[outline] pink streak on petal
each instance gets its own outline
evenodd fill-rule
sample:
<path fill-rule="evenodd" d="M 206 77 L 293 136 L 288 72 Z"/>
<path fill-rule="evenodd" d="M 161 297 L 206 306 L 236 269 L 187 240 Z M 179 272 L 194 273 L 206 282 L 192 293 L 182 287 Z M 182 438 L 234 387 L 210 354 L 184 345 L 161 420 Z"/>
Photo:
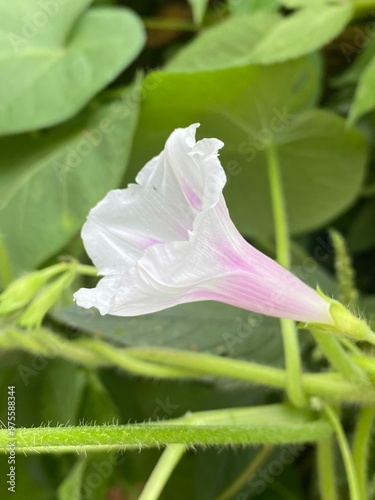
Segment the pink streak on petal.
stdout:
<path fill-rule="evenodd" d="M 181 183 L 183 192 L 187 199 L 191 207 L 198 212 L 201 210 L 201 203 L 202 205 L 201 199 L 199 196 L 189 184 L 184 180 L 182 180 Z"/>

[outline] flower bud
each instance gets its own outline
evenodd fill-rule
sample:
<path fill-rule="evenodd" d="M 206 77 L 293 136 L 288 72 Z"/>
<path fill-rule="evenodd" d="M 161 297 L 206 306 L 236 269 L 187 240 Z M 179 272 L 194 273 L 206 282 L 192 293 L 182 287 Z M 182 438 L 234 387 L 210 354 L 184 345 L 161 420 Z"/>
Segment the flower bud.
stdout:
<path fill-rule="evenodd" d="M 26 306 L 33 298 L 45 283 L 53 276 L 63 271 L 65 264 L 61 263 L 42 270 L 29 273 L 19 278 L 12 282 L 0 296 L 0 315 L 8 315 Z"/>
<path fill-rule="evenodd" d="M 30 329 L 39 327 L 41 324 L 46 313 L 53 307 L 60 297 L 62 293 L 72 282 L 75 276 L 75 269 L 70 269 L 55 281 L 45 287 L 32 302 L 21 316 L 19 320 L 20 325 Z"/>

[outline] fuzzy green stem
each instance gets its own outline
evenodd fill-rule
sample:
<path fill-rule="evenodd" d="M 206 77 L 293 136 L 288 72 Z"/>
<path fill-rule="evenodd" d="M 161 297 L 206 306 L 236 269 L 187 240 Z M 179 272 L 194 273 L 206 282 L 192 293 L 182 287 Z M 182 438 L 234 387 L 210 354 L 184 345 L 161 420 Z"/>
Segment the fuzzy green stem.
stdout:
<path fill-rule="evenodd" d="M 173 367 L 159 366 L 149 363 L 145 363 L 128 355 L 125 349 L 120 350 L 111 345 L 96 339 L 85 339 L 74 341 L 69 341 L 55 334 L 44 328 L 30 332 L 26 332 L 16 327 L 7 327 L 5 331 L 0 332 L 0 349 L 18 348 L 29 352 L 35 355 L 53 359 L 56 355 L 73 362 L 93 367 L 116 366 L 124 370 L 137 375 L 153 377 L 154 378 L 183 378 L 192 377 L 191 373 Z"/>
<path fill-rule="evenodd" d="M 161 348 L 138 347 L 127 349 L 133 356 L 146 361 L 162 363 L 167 365 L 191 370 L 192 373 L 198 373 L 210 376 L 226 377 L 269 386 L 276 388 L 285 388 L 286 375 L 284 370 L 264 365 L 207 354 L 190 352 L 180 350 Z M 328 398 L 338 401 L 352 401 L 368 403 L 374 401 L 375 391 L 372 387 L 363 386 L 359 387 L 342 379 L 341 375 L 324 373 L 310 374 L 305 373 L 302 377 L 303 387 L 307 394 Z"/>
<path fill-rule="evenodd" d="M 157 500 L 159 497 L 164 487 L 176 466 L 182 457 L 186 449 L 184 445 L 169 445 L 164 451 L 140 495 L 139 500 Z"/>
<path fill-rule="evenodd" d="M 266 149 L 268 164 L 268 171 L 275 229 L 277 262 L 284 267 L 289 269 L 291 264 L 289 236 L 286 207 L 283 191 L 282 176 L 275 146 L 271 143 Z M 284 348 L 287 379 L 286 390 L 290 401 L 297 406 L 305 406 L 306 400 L 301 383 L 302 369 L 299 344 L 297 330 L 294 322 L 288 319 L 281 319 L 280 321 Z"/>
<path fill-rule="evenodd" d="M 359 417 L 356 425 L 353 443 L 353 458 L 357 474 L 362 499 L 365 500 L 368 498 L 367 492 L 368 470 L 368 463 L 371 440 L 371 433 L 374 421 L 375 413 L 375 406 L 370 407 L 364 407 L 359 410 Z"/>
<path fill-rule="evenodd" d="M 183 444 L 190 447 L 195 446 L 222 445 L 259 445 L 264 443 L 277 444 L 288 442 L 298 443 L 311 442 L 328 437 L 331 433 L 331 428 L 326 422 L 320 422 L 313 425 L 300 427 L 289 431 L 281 430 L 276 426 L 272 428 L 251 427 L 244 425 L 210 425 L 206 426 L 184 425 L 170 425 L 144 424 L 138 425 L 98 427 L 99 426 L 85 427 L 32 428 L 19 428 L 16 432 L 17 442 L 16 453 L 68 453 L 72 452 L 85 453 L 92 451 L 110 451 L 158 447 L 173 444 Z M 0 451 L 6 451 L 9 443 L 9 437 L 7 429 L 0 429 Z"/>
<path fill-rule="evenodd" d="M 229 500 L 233 499 L 238 492 L 245 486 L 258 469 L 259 469 L 269 456 L 273 449 L 273 446 L 264 446 L 260 450 L 255 457 L 243 471 L 235 480 L 232 484 L 221 493 L 217 499 L 218 500 Z"/>
<path fill-rule="evenodd" d="M 12 440 L 16 441 L 16 452 L 28 452 L 61 453 L 65 452 L 114 451 L 137 447 L 157 447 L 178 444 L 186 446 L 266 444 L 312 442 L 329 437 L 332 433 L 332 427 L 326 419 L 317 420 L 314 413 L 307 411 L 302 411 L 286 405 L 275 404 L 258 407 L 225 409 L 200 412 L 171 420 L 140 424 L 64 427 L 18 428 Z M 0 451 L 7 451 L 9 444 L 9 429 L 0 429 Z"/>
<path fill-rule="evenodd" d="M 202 376 L 209 376 L 234 378 L 238 380 L 249 381 L 280 388 L 285 388 L 285 374 L 284 370 L 251 362 L 222 357 L 210 354 L 192 352 L 172 349 L 140 347 L 127 348 L 130 354 L 138 359 L 155 363 L 160 363 L 169 366 L 180 367 Z"/>
<path fill-rule="evenodd" d="M 45 328 L 27 332 L 19 328 L 0 323 L 0 349 L 4 351 L 15 350 L 22 350 L 49 359 L 57 356 L 82 365 L 94 367 L 107 367 L 114 366 L 133 373 L 134 365 L 126 362 L 131 357 L 148 363 L 136 368 L 135 374 L 174 379 L 183 378 L 188 379 L 214 377 L 223 377 L 246 382 L 252 384 L 259 384 L 278 389 L 285 389 L 286 375 L 284 370 L 251 362 L 221 357 L 216 355 L 161 348 L 144 347 L 136 348 L 119 348 L 106 343 L 98 339 L 81 339 L 73 341 L 69 341 Z M 368 404 L 375 403 L 375 388 L 355 385 L 344 380 L 340 374 L 322 373 L 313 374 L 305 373 L 302 377 L 303 388 L 309 396 L 317 396 L 338 401 L 349 401 Z M 98 344 L 104 344 L 104 348 L 98 350 Z M 160 368 L 164 368 L 163 374 Z M 123 355 L 126 360 L 121 359 Z"/>
<path fill-rule="evenodd" d="M 320 500 L 338 500 L 335 475 L 335 465 L 333 443 L 332 437 L 317 442 L 317 463 L 319 482 Z"/>
<path fill-rule="evenodd" d="M 349 486 L 350 496 L 350 500 L 364 500 L 361 495 L 357 473 L 352 454 L 340 421 L 334 409 L 325 402 L 323 406 L 325 413 L 332 425 L 335 431 L 339 446 L 342 456 L 346 472 L 346 474 Z"/>
<path fill-rule="evenodd" d="M 316 328 L 309 328 L 312 334 L 321 349 L 332 366 L 345 377 L 348 381 L 362 385 L 372 385 L 365 371 L 359 366 L 355 362 L 348 354 L 334 335 L 327 332 L 323 332 Z"/>
<path fill-rule="evenodd" d="M 173 377 L 178 378 L 182 377 L 185 378 L 189 376 L 189 372 L 175 368 L 144 362 L 131 356 L 129 356 L 126 350 L 119 351 L 119 350 L 108 344 L 99 340 L 90 340 L 89 342 L 90 350 L 96 352 L 99 356 L 104 358 L 112 364 L 117 366 L 129 372 L 146 377 L 159 378 L 169 378 Z"/>

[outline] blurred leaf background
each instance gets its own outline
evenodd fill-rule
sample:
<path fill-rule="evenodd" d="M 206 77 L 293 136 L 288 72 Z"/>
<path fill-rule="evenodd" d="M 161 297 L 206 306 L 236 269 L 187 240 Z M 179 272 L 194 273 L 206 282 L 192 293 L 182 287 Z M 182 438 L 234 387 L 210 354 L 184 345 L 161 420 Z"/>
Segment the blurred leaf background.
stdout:
<path fill-rule="evenodd" d="M 150 157 L 159 153 L 172 129 L 200 122 L 199 137 L 218 137 L 226 143 L 220 157 L 228 179 L 225 195 L 233 220 L 249 242 L 273 256 L 273 224 L 264 147 L 273 142 L 280 156 L 290 229 L 293 235 L 293 270 L 305 281 L 334 295 L 337 287 L 333 271 L 333 252 L 326 229 L 337 228 L 347 240 L 354 262 L 363 314 L 375 318 L 375 41 L 375 2 L 332 0 L 133 0 L 0 0 L 0 287 L 26 272 L 54 263 L 60 256 L 69 255 L 88 262 L 78 233 L 89 211 L 111 188 L 126 186 Z M 17 387 L 17 426 L 140 421 L 176 417 L 188 411 L 261 404 L 280 400 L 280 394 L 231 382 L 154 382 L 108 369 L 97 371 L 52 356 L 48 360 L 17 352 L 0 357 L 0 420 L 6 421 L 6 386 Z M 157 345 L 204 351 L 283 367 L 283 353 L 278 321 L 218 304 L 191 304 L 139 318 L 100 317 L 96 311 L 82 311 L 72 305 L 71 293 L 83 284 L 94 284 L 94 279 L 77 280 L 48 319 L 48 324 L 64 337 L 95 336 L 120 345 Z M 17 457 L 17 494 L 6 491 L 5 477 L 0 477 L 1 498 L 41 500 L 95 499 L 122 500 L 136 499 L 161 452 L 154 450 L 116 455 L 106 454 L 87 457 L 36 455 Z M 215 500 L 245 467 L 257 450 L 249 449 L 190 451 L 181 461 L 161 498 Z M 312 449 L 305 447 L 276 474 L 269 473 L 272 461 L 280 462 L 280 449 L 275 449 L 264 466 L 265 473 L 236 495 L 236 499 L 318 499 Z M 307 333 L 302 338 L 305 366 L 314 369 L 322 364 Z M 350 410 L 344 419 L 350 432 L 352 422 Z M 6 458 L 0 456 L 0 471 L 5 470 Z"/>

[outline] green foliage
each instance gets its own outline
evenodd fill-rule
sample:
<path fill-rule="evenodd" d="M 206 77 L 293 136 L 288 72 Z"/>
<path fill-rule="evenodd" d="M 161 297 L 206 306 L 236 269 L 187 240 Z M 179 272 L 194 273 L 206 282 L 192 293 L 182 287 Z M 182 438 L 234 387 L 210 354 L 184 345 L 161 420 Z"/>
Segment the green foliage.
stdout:
<path fill-rule="evenodd" d="M 73 498 L 80 498 L 81 490 L 81 486 L 83 478 L 84 473 L 87 465 L 87 459 L 83 458 L 78 461 L 67 477 L 64 481 L 59 487 L 58 492 L 58 500 L 70 500 Z"/>
<path fill-rule="evenodd" d="M 351 17 L 351 6 L 349 2 L 333 3 L 328 1 L 313 5 L 310 1 L 301 9 L 287 17 L 274 13 L 262 12 L 232 17 L 215 26 L 208 29 L 195 40 L 180 51 L 167 66 L 167 71 L 182 72 L 189 72 L 213 70 L 233 66 L 241 66 L 249 64 L 270 64 L 296 58 L 314 51 L 331 40 L 340 33 Z"/>
<path fill-rule="evenodd" d="M 316 99 L 319 75 L 316 59 L 305 58 L 280 65 L 256 66 L 212 72 L 189 74 L 158 74 L 159 86 L 152 92 L 147 93 L 142 107 L 129 174 L 129 180 L 146 160 L 160 151 L 171 129 L 196 122 L 201 122 L 200 137 L 221 137 L 225 144 L 220 157 L 229 180 L 225 193 L 231 215 L 237 226 L 247 235 L 268 236 L 273 233 L 273 220 L 268 182 L 266 148 L 271 143 L 276 146 L 282 172 L 290 230 L 296 234 L 321 227 L 353 203 L 360 191 L 364 179 L 366 154 L 364 139 L 358 131 L 347 127 L 343 119 L 325 110 L 311 109 Z M 273 85 L 277 79 L 277 93 Z"/>
<path fill-rule="evenodd" d="M 0 212 L 0 229 L 4 253 L 2 257 L 14 277 L 23 271 L 33 269 L 60 250 L 79 230 L 90 208 L 101 199 L 108 190 L 115 187 L 121 180 L 126 168 L 134 131 L 137 121 L 138 100 L 134 97 L 138 84 L 121 92 L 119 98 L 105 103 L 96 103 L 88 110 L 72 121 L 46 133 L 31 134 L 0 139 L 0 154 L 8 159 L 0 171 L 1 186 L 0 191 L 2 206 Z"/>
<path fill-rule="evenodd" d="M 1 29 L 0 44 L 1 57 L 0 71 L 9 76 L 1 81 L 0 92 L 3 97 L 0 106 L 0 134 L 17 133 L 53 125 L 71 118 L 100 90 L 110 82 L 128 65 L 133 61 L 143 47 L 145 37 L 142 24 L 137 16 L 129 9 L 99 8 L 86 10 L 92 0 L 78 0 L 74 2 L 41 2 L 37 0 L 15 0 L 10 8 L 3 2 L 0 6 Z"/>

